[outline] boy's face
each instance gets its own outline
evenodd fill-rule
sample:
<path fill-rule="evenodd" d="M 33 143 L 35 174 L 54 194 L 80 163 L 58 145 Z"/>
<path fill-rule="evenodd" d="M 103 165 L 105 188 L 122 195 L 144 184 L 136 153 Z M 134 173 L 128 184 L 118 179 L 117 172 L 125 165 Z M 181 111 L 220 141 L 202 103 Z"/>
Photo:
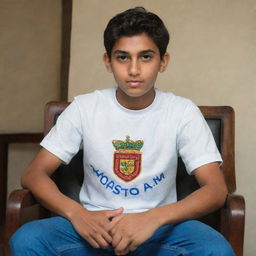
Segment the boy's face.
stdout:
<path fill-rule="evenodd" d="M 149 96 L 152 94 L 154 98 L 154 86 L 158 73 L 164 71 L 168 63 L 169 55 L 166 53 L 161 60 L 158 47 L 150 37 L 145 33 L 128 37 L 121 37 L 115 44 L 112 50 L 111 59 L 105 53 L 104 57 L 104 61 L 109 72 L 112 72 L 118 86 L 118 91 L 124 95 L 127 99 L 144 97 Z"/>

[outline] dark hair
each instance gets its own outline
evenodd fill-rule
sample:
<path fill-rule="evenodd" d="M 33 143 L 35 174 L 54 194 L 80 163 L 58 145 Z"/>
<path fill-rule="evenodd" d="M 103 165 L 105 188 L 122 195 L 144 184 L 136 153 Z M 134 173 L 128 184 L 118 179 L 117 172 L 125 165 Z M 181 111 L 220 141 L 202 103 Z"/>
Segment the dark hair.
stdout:
<path fill-rule="evenodd" d="M 137 35 L 142 33 L 146 33 L 154 42 L 157 46 L 159 50 L 161 59 L 166 51 L 167 46 L 169 42 L 169 34 L 163 22 L 156 14 L 146 11 L 146 9 L 142 7 L 135 7 L 137 8 L 130 9 L 118 14 L 111 19 L 108 24 L 104 32 L 104 45 L 107 53 L 110 58 L 111 56 L 111 52 L 113 47 L 117 40 L 124 36 L 130 36 Z"/>

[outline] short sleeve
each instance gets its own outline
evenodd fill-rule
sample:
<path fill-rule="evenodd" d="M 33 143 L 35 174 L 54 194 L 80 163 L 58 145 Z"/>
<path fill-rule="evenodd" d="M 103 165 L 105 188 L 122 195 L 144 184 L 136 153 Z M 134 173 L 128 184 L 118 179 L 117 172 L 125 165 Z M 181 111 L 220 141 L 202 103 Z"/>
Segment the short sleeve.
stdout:
<path fill-rule="evenodd" d="M 40 144 L 40 145 L 63 161 L 66 164 L 68 164 L 76 153 L 78 152 L 81 146 L 82 142 L 82 131 L 81 116 L 76 101 L 74 100 L 62 113 L 58 118 L 55 125 L 45 137 Z"/>
<path fill-rule="evenodd" d="M 190 102 L 186 107 L 178 127 L 177 142 L 177 147 L 178 153 L 181 157 L 186 167 L 188 173 L 191 174 L 196 169 L 203 165 L 213 162 L 222 162 L 222 159 L 217 147 L 210 129 L 199 109 L 196 105 Z"/>

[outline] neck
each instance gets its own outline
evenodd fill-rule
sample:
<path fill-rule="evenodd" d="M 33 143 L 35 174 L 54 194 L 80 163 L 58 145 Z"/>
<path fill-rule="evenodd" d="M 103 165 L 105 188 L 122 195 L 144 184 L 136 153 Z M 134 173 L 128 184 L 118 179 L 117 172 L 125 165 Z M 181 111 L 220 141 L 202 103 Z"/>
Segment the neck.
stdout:
<path fill-rule="evenodd" d="M 152 104 L 154 100 L 155 96 L 155 89 L 153 88 L 145 94 L 141 96 L 137 97 L 128 96 L 128 95 L 123 92 L 120 88 L 117 88 L 116 95 L 117 101 L 124 107 L 128 109 L 135 110 L 140 110 L 145 108 Z"/>

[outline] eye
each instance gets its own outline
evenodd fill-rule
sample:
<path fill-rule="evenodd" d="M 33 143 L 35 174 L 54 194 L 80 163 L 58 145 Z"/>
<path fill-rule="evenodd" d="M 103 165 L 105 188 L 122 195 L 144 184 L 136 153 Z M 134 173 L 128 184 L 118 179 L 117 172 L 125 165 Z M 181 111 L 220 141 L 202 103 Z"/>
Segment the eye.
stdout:
<path fill-rule="evenodd" d="M 117 57 L 117 61 L 118 60 L 122 62 L 124 62 L 128 61 L 128 56 L 126 55 L 118 55 Z"/>
<path fill-rule="evenodd" d="M 148 54 L 144 54 L 146 55 L 142 55 L 141 58 L 143 61 L 148 61 L 152 59 L 152 56 Z"/>

